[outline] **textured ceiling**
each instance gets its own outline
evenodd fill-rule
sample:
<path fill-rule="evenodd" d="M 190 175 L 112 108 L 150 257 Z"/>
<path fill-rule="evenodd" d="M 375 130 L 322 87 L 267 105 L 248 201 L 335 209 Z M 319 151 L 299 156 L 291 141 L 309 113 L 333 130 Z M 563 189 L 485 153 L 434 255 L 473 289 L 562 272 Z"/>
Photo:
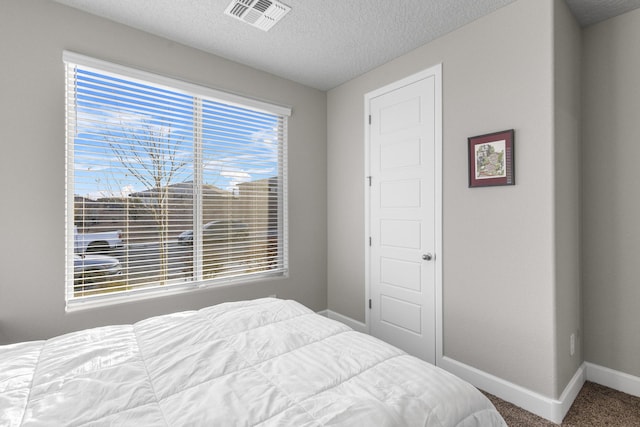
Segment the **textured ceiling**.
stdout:
<path fill-rule="evenodd" d="M 432 40 L 515 1 L 507 0 L 282 0 L 293 10 L 267 33 L 223 14 L 230 0 L 53 0 L 57 2 L 244 64 L 322 90 L 333 88 Z M 587 25 L 639 7 L 640 0 L 566 0 L 581 25 Z"/>
<path fill-rule="evenodd" d="M 622 14 L 640 7 L 640 0 L 565 0 L 569 7 L 581 26 L 588 26 L 612 17 Z"/>

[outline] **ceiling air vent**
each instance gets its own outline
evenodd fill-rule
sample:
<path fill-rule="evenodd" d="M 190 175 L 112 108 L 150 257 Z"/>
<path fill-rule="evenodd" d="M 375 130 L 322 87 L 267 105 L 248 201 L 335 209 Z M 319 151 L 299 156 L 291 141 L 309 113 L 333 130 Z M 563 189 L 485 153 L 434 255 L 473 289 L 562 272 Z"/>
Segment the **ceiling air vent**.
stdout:
<path fill-rule="evenodd" d="M 268 31 L 272 27 L 289 12 L 291 8 L 277 1 L 267 0 L 233 0 L 228 6 L 225 11 L 226 14 L 247 23 L 264 31 Z"/>

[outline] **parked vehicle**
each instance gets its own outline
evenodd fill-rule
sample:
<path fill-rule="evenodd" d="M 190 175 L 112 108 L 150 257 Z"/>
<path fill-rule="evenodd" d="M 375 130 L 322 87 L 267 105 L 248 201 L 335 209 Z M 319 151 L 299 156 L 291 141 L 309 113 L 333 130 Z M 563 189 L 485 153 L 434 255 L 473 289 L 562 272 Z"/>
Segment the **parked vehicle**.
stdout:
<path fill-rule="evenodd" d="M 230 220 L 218 220 L 207 223 L 203 226 L 202 235 L 202 242 L 203 250 L 202 257 L 204 277 L 212 277 L 224 270 L 231 267 L 236 267 L 246 261 L 248 256 L 250 256 L 249 247 L 249 232 L 247 224 L 238 221 Z M 189 230 L 182 233 L 178 236 L 178 244 L 186 246 L 193 246 L 193 231 Z"/>
<path fill-rule="evenodd" d="M 114 250 L 123 248 L 122 232 L 119 230 L 98 232 L 86 233 L 79 233 L 77 227 L 74 227 L 74 251 L 81 254 L 88 253 L 105 253 Z"/>
<path fill-rule="evenodd" d="M 218 220 L 207 223 L 203 227 L 203 240 L 205 245 L 210 244 L 220 244 L 226 241 L 230 242 L 235 241 L 245 241 L 248 237 L 248 228 L 247 224 L 233 220 Z M 187 246 L 193 245 L 193 230 L 186 230 L 178 236 L 178 243 Z"/>
<path fill-rule="evenodd" d="M 112 256 L 91 254 L 74 254 L 74 290 L 82 290 L 91 289 L 116 282 L 122 281 L 122 270 L 121 265 L 118 259 Z"/>

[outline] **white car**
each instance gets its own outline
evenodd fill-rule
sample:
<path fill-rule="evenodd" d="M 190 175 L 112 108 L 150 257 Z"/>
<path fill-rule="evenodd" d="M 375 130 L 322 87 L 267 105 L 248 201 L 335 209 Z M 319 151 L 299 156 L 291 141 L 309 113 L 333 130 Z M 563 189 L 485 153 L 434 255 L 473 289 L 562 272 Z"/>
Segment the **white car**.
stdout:
<path fill-rule="evenodd" d="M 223 242 L 245 241 L 248 237 L 248 225 L 242 222 L 234 220 L 217 220 L 204 224 L 202 233 L 205 244 L 219 244 Z M 178 237 L 178 243 L 182 245 L 189 246 L 193 244 L 193 230 L 188 230 L 181 233 Z"/>
<path fill-rule="evenodd" d="M 76 253 L 104 253 L 109 251 L 123 248 L 122 232 L 120 230 L 84 233 L 79 233 L 77 227 L 74 227 L 74 248 Z"/>
<path fill-rule="evenodd" d="M 114 257 L 105 255 L 87 254 L 82 255 L 78 254 L 74 254 L 74 288 L 77 290 L 84 290 L 99 287 L 122 280 L 122 269 L 120 261 Z"/>

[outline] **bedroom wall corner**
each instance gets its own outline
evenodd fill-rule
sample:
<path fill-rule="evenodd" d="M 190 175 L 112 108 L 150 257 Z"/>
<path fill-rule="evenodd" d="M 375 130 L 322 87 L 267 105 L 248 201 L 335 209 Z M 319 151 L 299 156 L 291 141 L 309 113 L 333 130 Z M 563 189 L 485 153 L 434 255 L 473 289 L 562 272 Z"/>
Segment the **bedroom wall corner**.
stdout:
<path fill-rule="evenodd" d="M 640 44 L 640 8 L 588 27 L 583 31 L 583 121 L 582 228 L 583 232 L 582 255 L 584 334 L 584 359 L 588 363 L 640 378 L 640 309 L 640 287 L 638 283 L 640 268 L 637 256 L 640 251 L 640 228 L 637 220 L 640 216 L 640 199 L 638 195 L 638 171 L 640 123 L 637 116 L 640 109 L 640 56 L 637 49 Z"/>
<path fill-rule="evenodd" d="M 555 241 L 555 286 L 556 382 L 555 398 L 560 396 L 581 366 L 583 361 L 582 347 L 580 253 L 580 200 L 581 138 L 580 129 L 581 111 L 580 96 L 582 71 L 581 67 L 582 37 L 581 29 L 564 1 L 554 1 L 553 36 L 554 104 L 554 175 L 555 195 L 554 199 L 555 213 L 554 235 Z"/>

